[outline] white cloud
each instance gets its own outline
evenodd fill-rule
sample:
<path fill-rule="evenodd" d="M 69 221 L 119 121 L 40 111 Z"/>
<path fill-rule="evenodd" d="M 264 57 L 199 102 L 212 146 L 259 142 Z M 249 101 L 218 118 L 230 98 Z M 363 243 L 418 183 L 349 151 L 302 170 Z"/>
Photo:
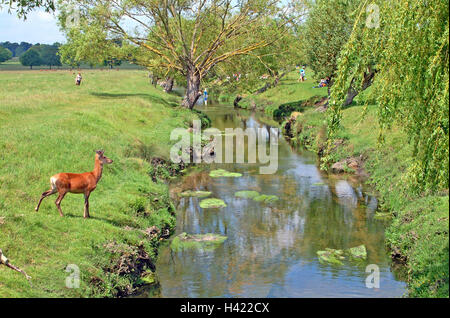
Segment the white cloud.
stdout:
<path fill-rule="evenodd" d="M 57 20 L 54 15 L 41 10 L 37 10 L 27 15 L 27 20 L 22 20 L 17 17 L 15 13 L 9 14 L 6 8 L 0 9 L 0 42 L 6 41 L 15 42 L 19 42 L 23 41 L 33 43 L 43 43 L 50 44 L 56 42 L 64 42 L 64 38 L 57 25 Z"/>
<path fill-rule="evenodd" d="M 39 18 L 40 21 L 53 22 L 51 23 L 55 22 L 56 24 L 56 19 L 54 15 L 50 13 L 43 11 L 37 11 L 36 14 Z"/>

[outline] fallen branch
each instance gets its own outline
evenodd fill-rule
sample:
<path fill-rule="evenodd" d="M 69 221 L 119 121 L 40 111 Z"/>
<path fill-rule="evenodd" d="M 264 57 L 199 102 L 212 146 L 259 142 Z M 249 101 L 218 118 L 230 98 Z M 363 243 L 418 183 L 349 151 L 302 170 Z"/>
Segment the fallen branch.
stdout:
<path fill-rule="evenodd" d="M 0 265 L 3 264 L 8 267 L 16 271 L 21 273 L 25 276 L 28 281 L 30 281 L 31 278 L 26 272 L 10 263 L 8 259 L 3 253 L 1 249 L 0 250 Z"/>

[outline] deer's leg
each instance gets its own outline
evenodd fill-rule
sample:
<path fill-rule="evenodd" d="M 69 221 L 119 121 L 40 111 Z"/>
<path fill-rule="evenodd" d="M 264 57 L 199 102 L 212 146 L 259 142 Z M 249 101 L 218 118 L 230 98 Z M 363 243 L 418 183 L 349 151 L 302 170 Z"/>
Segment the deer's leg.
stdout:
<path fill-rule="evenodd" d="M 85 192 L 84 195 L 85 200 L 84 209 L 84 218 L 88 218 L 90 217 L 89 212 L 89 200 L 90 192 Z"/>
<path fill-rule="evenodd" d="M 39 209 L 41 203 L 44 198 L 53 194 L 57 192 L 56 188 L 53 188 L 49 190 L 42 193 L 41 197 L 36 207 L 35 208 L 36 213 Z"/>
<path fill-rule="evenodd" d="M 55 202 L 56 205 L 61 217 L 63 217 L 64 216 L 61 209 L 60 204 L 67 192 L 63 191 L 65 192 L 59 192 L 59 195 L 56 201 Z"/>

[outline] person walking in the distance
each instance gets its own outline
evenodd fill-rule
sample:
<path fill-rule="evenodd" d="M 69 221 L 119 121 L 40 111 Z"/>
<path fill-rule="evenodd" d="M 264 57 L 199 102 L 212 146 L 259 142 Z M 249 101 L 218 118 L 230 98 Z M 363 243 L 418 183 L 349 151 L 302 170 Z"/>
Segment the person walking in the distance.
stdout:
<path fill-rule="evenodd" d="M 82 78 L 81 73 L 78 73 L 75 79 L 75 82 L 78 87 L 79 85 L 80 87 L 81 83 Z"/>
<path fill-rule="evenodd" d="M 304 65 L 300 70 L 299 73 L 300 73 L 299 76 L 300 74 L 299 81 L 305 82 L 304 81 L 306 80 L 305 67 Z"/>

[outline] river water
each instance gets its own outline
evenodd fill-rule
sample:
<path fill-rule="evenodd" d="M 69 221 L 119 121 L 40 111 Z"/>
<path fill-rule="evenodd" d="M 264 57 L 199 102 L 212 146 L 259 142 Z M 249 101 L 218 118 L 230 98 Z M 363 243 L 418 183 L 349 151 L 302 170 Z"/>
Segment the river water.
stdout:
<path fill-rule="evenodd" d="M 212 191 L 211 197 L 223 199 L 228 207 L 217 209 L 203 209 L 199 207 L 200 198 L 182 198 L 177 201 L 177 220 L 176 235 L 185 232 L 192 234 L 216 233 L 227 236 L 227 240 L 215 250 L 198 250 L 188 249 L 178 252 L 171 251 L 169 241 L 161 247 L 156 265 L 160 286 L 157 296 L 164 297 L 401 297 L 405 292 L 405 283 L 399 280 L 391 269 L 391 263 L 384 244 L 384 223 L 373 218 L 377 205 L 376 198 L 366 193 L 363 184 L 355 178 L 340 176 L 330 176 L 318 170 L 318 157 L 311 152 L 294 150 L 280 135 L 278 150 L 278 171 L 274 174 L 259 174 L 258 164 L 216 164 L 206 165 L 182 178 L 180 182 L 171 186 L 172 191 L 197 190 Z M 268 128 L 269 124 L 256 114 L 222 105 L 200 107 L 212 120 L 212 126 L 219 129 L 257 127 Z M 325 248 L 344 249 L 362 244 L 367 248 L 367 260 L 361 263 L 345 262 L 340 266 L 319 263 L 316 252 Z M 279 196 L 279 200 L 270 204 L 235 197 L 234 193 L 241 190 L 255 190 L 261 193 Z M 379 269 L 379 288 L 366 288 L 366 278 L 372 273 L 365 273 L 368 264 L 376 264 Z M 208 171 L 219 168 L 242 173 L 242 178 L 211 178 Z"/>

